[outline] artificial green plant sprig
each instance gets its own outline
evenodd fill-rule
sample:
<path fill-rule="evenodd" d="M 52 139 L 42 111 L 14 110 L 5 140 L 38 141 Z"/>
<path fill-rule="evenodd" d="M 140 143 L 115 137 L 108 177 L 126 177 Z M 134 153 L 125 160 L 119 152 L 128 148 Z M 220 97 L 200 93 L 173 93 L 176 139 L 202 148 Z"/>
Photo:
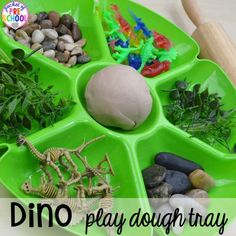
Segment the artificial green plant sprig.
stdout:
<path fill-rule="evenodd" d="M 54 123 L 65 111 L 65 109 L 69 108 L 72 103 L 71 101 L 65 99 L 61 99 L 56 104 L 55 100 L 58 94 L 52 92 L 53 86 L 49 86 L 45 89 L 39 86 L 39 70 L 33 70 L 33 66 L 29 62 L 25 61 L 39 49 L 33 51 L 29 54 L 25 55 L 24 51 L 20 49 L 16 49 L 11 52 L 12 56 L 12 61 L 7 57 L 3 50 L 0 50 L 0 124 L 0 138 L 9 139 L 16 137 L 20 133 L 26 133 L 32 130 L 33 123 L 38 123 L 41 127 L 45 127 Z"/>

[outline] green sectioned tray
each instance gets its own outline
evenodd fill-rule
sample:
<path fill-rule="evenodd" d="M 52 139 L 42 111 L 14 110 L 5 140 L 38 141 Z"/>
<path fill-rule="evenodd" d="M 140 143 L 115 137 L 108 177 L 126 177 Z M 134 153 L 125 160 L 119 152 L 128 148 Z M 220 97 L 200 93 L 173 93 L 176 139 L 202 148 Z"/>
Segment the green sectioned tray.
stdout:
<path fill-rule="evenodd" d="M 230 180 L 226 184 L 217 186 L 209 193 L 211 198 L 236 198 L 236 154 L 229 154 L 219 146 L 212 147 L 170 124 L 165 117 L 162 107 L 167 103 L 167 95 L 161 91 L 172 88 L 175 81 L 184 78 L 193 83 L 200 83 L 209 88 L 210 92 L 218 92 L 222 97 L 226 108 L 236 107 L 236 90 L 220 67 L 211 61 L 198 59 L 199 47 L 193 39 L 170 22 L 157 14 L 131 1 L 125 0 L 107 0 L 108 5 L 112 3 L 118 4 L 125 17 L 132 22 L 128 12 L 129 7 L 145 21 L 150 29 L 154 29 L 171 39 L 178 54 L 178 58 L 173 64 L 171 70 L 161 75 L 151 79 L 146 79 L 154 100 L 152 112 L 144 124 L 135 130 L 130 132 L 101 126 L 87 113 L 85 105 L 84 92 L 87 83 L 93 74 L 106 66 L 116 63 L 111 56 L 101 22 L 97 12 L 95 2 L 91 0 L 50 1 L 46 0 L 35 1 L 25 0 L 24 2 L 28 7 L 31 13 L 54 10 L 63 13 L 69 13 L 78 21 L 84 36 L 88 41 L 85 49 L 92 58 L 91 62 L 85 65 L 67 68 L 39 54 L 33 55 L 29 60 L 36 68 L 40 68 L 41 86 L 54 85 L 55 91 L 61 92 L 61 96 L 69 96 L 77 103 L 71 112 L 53 126 L 40 130 L 35 129 L 33 134 L 29 136 L 30 141 L 41 151 L 53 146 L 73 148 L 81 144 L 84 138 L 88 140 L 97 136 L 105 134 L 106 138 L 92 145 L 86 150 L 86 154 L 91 157 L 91 164 L 95 165 L 106 152 L 109 154 L 116 176 L 111 179 L 111 185 L 121 187 L 116 194 L 116 198 L 139 198 L 145 210 L 149 211 L 149 206 L 141 171 L 145 168 L 153 164 L 155 154 L 159 152 L 172 152 L 194 161 L 203 166 L 207 172 L 217 180 Z M 0 143 L 0 182 L 18 198 L 24 198 L 29 197 L 20 190 L 21 185 L 28 177 L 36 174 L 39 168 L 39 163 L 30 153 L 26 147 L 19 147 L 14 143 Z M 9 56 L 12 49 L 22 47 L 28 54 L 31 50 L 9 38 L 2 29 L 4 23 L 0 22 L 0 46 Z M 136 229 L 135 235 L 152 235 L 152 228 Z M 67 228 L 73 233 L 84 235 L 84 226 Z M 198 229 L 186 229 L 185 235 L 200 235 Z M 232 147 L 236 141 L 236 126 L 229 143 Z M 103 235 L 104 231 L 100 229 L 94 229 L 90 235 Z M 0 9 L 9 1 L 0 0 Z M 207 236 L 216 234 L 218 229 L 208 232 Z M 164 230 L 158 229 L 159 235 L 165 235 Z"/>

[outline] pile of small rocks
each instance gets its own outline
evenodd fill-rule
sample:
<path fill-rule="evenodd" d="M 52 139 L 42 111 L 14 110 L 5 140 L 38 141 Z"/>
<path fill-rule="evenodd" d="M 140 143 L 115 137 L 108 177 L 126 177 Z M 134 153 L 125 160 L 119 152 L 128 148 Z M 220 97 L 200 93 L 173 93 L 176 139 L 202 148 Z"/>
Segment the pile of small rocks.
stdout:
<path fill-rule="evenodd" d="M 65 14 L 61 16 L 55 11 L 48 12 L 50 13 L 42 12 L 35 14 L 30 14 L 28 23 L 21 28 L 15 31 L 15 30 L 4 27 L 4 31 L 12 38 L 20 43 L 25 45 L 33 50 L 42 47 L 38 52 L 49 58 L 50 58 L 68 67 L 71 67 L 77 64 L 85 64 L 91 60 L 87 53 L 82 49 L 86 44 L 86 39 L 82 38 L 82 34 L 78 24 L 71 15 Z"/>
<path fill-rule="evenodd" d="M 203 213 L 205 214 L 210 202 L 208 195 L 208 191 L 215 186 L 215 182 L 212 177 L 207 174 L 200 165 L 171 153 L 162 152 L 157 154 L 155 157 L 155 165 L 147 168 L 142 171 L 143 177 L 147 192 L 149 198 L 152 206 L 156 209 L 156 213 L 173 213 L 176 208 L 181 208 L 184 212 L 188 212 L 192 206 L 196 212 Z"/>

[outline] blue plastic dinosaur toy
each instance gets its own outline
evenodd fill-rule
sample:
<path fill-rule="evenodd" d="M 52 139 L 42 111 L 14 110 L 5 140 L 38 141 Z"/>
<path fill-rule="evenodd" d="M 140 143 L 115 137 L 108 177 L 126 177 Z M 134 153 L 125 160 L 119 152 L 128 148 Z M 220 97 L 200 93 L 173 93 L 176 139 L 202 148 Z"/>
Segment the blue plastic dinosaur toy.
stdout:
<path fill-rule="evenodd" d="M 138 18 L 129 8 L 129 13 L 130 13 L 132 17 L 135 21 L 137 25 L 135 27 L 135 31 L 137 31 L 142 30 L 143 34 L 148 38 L 152 36 L 152 34 L 153 36 L 152 31 L 150 31 L 142 20 L 142 18 Z"/>

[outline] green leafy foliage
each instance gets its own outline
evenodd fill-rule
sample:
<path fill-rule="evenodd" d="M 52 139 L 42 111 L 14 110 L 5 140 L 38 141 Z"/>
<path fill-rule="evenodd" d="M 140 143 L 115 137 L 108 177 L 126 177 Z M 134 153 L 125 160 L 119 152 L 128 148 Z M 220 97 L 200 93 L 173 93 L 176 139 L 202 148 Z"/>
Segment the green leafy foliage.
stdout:
<path fill-rule="evenodd" d="M 65 99 L 61 99 L 56 104 L 55 99 L 58 94 L 51 92 L 53 86 L 48 86 L 46 89 L 39 86 L 38 82 L 39 80 L 39 70 L 33 71 L 33 67 L 30 63 L 25 61 L 32 53 L 29 55 L 25 55 L 24 51 L 20 49 L 16 49 L 11 52 L 12 57 L 12 63 L 9 63 L 10 60 L 4 60 L 2 55 L 0 66 L 0 138 L 10 139 L 16 137 L 21 132 L 27 133 L 31 131 L 34 123 L 38 123 L 42 127 L 46 127 L 52 124 L 60 117 L 64 114 L 65 110 L 70 108 L 73 103 Z"/>
<path fill-rule="evenodd" d="M 233 118 L 232 114 L 236 111 L 236 109 L 233 109 L 226 111 L 222 109 L 223 105 L 221 101 L 222 99 L 217 93 L 209 94 L 208 89 L 201 91 L 201 84 L 195 84 L 192 89 L 189 89 L 189 84 L 185 81 L 177 81 L 173 90 L 167 91 L 169 93 L 170 103 L 164 107 L 165 112 L 168 120 L 175 125 L 180 128 L 198 138 L 212 145 L 213 145 L 217 142 L 219 143 L 230 151 L 231 151 L 228 142 L 231 135 L 231 130 L 234 125 Z"/>

